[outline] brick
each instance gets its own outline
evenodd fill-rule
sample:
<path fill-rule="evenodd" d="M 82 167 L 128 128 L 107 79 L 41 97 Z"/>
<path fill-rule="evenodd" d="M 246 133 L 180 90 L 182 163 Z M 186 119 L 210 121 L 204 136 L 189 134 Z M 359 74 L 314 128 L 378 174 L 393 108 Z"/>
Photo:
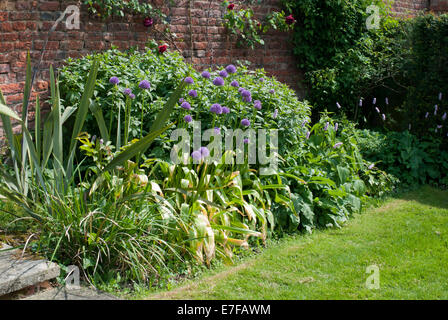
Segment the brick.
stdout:
<path fill-rule="evenodd" d="M 56 1 L 47 1 L 49 2 L 44 2 L 40 4 L 39 9 L 41 11 L 59 11 L 60 9 L 60 3 Z"/>
<path fill-rule="evenodd" d="M 7 12 L 0 12 L 0 22 L 7 21 L 8 21 L 8 17 L 9 13 Z"/>
<path fill-rule="evenodd" d="M 19 92 L 23 91 L 24 86 L 23 83 L 14 83 L 10 84 L 6 84 L 0 85 L 0 89 L 5 95 L 18 93 Z"/>
<path fill-rule="evenodd" d="M 13 50 L 14 46 L 14 43 L 12 42 L 3 42 L 1 43 L 0 44 L 0 52 L 8 52 L 12 50 Z"/>

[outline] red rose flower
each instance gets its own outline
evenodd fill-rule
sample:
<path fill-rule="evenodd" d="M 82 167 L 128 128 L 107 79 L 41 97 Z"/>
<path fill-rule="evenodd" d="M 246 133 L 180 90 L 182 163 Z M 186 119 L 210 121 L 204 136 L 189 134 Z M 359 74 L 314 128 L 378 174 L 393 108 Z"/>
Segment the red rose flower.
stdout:
<path fill-rule="evenodd" d="M 153 25 L 154 21 L 152 18 L 145 18 L 143 23 L 145 27 L 151 27 Z"/>
<path fill-rule="evenodd" d="M 164 53 L 167 49 L 167 45 L 163 44 L 165 45 L 161 45 L 158 47 L 159 53 L 163 54 L 161 53 Z"/>
<path fill-rule="evenodd" d="M 227 8 L 229 10 L 233 10 L 235 6 L 236 5 L 232 3 L 228 5 Z"/>
<path fill-rule="evenodd" d="M 285 18 L 286 24 L 290 25 L 294 23 L 295 21 L 294 17 L 292 15 L 292 14 L 290 15 Z"/>

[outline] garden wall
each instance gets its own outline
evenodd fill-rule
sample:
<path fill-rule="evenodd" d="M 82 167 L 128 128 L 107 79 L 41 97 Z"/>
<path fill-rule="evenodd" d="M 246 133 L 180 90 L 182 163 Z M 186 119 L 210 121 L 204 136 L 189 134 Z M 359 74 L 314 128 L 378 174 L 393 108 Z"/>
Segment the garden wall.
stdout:
<path fill-rule="evenodd" d="M 276 76 L 279 80 L 288 84 L 302 94 L 300 86 L 302 74 L 297 68 L 286 33 L 276 32 L 268 33 L 265 37 L 265 46 L 253 50 L 235 47 L 235 41 L 229 38 L 221 24 L 224 11 L 220 0 L 177 0 L 172 6 L 164 7 L 165 12 L 168 16 L 171 29 L 177 37 L 175 42 L 170 43 L 170 49 L 179 51 L 199 69 L 212 66 L 234 63 L 238 60 L 249 60 L 253 67 L 264 67 L 270 75 Z M 26 55 L 29 50 L 33 63 L 38 60 L 45 40 L 54 22 L 69 4 L 78 4 L 77 1 L 50 1 L 38 0 L 32 1 L 10 0 L 0 0 L 0 88 L 3 92 L 9 105 L 14 105 L 18 112 L 21 106 Z M 79 57 L 91 52 L 106 49 L 113 45 L 123 49 L 135 46 L 143 48 L 148 39 L 164 40 L 160 32 L 161 24 L 156 24 L 149 28 L 142 25 L 143 17 L 101 20 L 88 13 L 85 7 L 81 7 L 80 30 L 67 30 L 64 23 L 60 24 L 49 40 L 41 66 L 42 70 L 36 77 L 35 90 L 42 93 L 48 91 L 48 69 L 51 64 L 58 65 L 64 59 L 70 57 Z M 428 1 L 403 1 L 396 1 L 393 8 L 398 14 L 414 13 L 427 7 Z M 278 9 L 280 0 L 263 0 L 254 11 L 263 18 L 268 12 Z M 430 1 L 440 3 L 446 1 Z M 153 0 L 163 3 L 163 0 Z"/>

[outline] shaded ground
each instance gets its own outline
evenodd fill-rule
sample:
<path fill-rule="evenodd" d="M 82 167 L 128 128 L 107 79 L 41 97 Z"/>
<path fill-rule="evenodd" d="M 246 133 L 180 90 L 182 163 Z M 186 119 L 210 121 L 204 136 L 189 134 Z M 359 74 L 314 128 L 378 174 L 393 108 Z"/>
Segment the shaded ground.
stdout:
<path fill-rule="evenodd" d="M 344 228 L 337 230 L 318 231 L 311 235 L 298 235 L 285 240 L 265 250 L 256 257 L 245 259 L 241 264 L 205 274 L 199 279 L 184 282 L 181 286 L 170 291 L 153 294 L 145 297 L 149 299 L 448 299 L 448 192 L 425 187 L 419 190 L 389 201 L 379 208 L 369 210 L 351 220 Z M 366 268 L 372 265 L 378 266 L 380 286 L 379 290 L 367 289 L 366 281 L 370 274 L 366 273 Z"/>

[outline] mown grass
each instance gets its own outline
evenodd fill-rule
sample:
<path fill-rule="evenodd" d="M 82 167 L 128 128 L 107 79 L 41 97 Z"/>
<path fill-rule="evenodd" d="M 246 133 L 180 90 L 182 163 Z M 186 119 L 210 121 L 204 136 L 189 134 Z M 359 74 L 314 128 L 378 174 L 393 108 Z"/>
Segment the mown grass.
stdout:
<path fill-rule="evenodd" d="M 342 229 L 317 231 L 311 235 L 299 235 L 285 239 L 254 257 L 247 258 L 237 265 L 207 272 L 199 278 L 184 282 L 174 289 L 144 296 L 149 299 L 448 299 L 448 192 L 425 187 L 386 202 L 382 207 L 369 209 L 364 213 L 355 217 Z M 366 280 L 369 275 L 365 269 L 371 265 L 378 265 L 380 274 L 380 286 L 379 290 L 367 289 Z"/>

